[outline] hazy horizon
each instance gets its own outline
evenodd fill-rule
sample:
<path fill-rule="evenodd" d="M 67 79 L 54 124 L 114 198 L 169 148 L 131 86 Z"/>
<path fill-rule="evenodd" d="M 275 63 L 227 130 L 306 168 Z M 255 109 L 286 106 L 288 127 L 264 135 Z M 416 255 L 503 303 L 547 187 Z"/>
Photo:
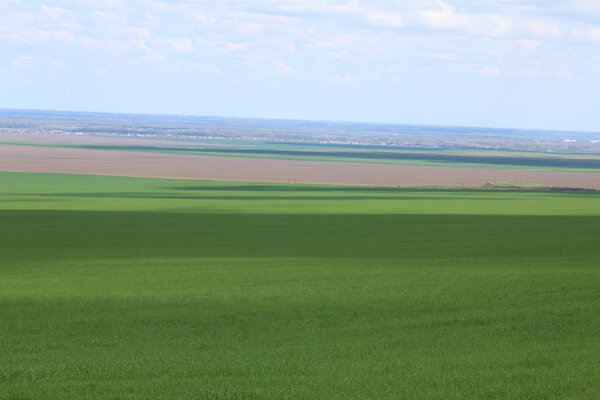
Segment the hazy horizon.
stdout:
<path fill-rule="evenodd" d="M 285 118 L 252 117 L 242 116 L 216 115 L 185 114 L 169 113 L 153 113 L 135 112 L 131 113 L 110 111 L 80 110 L 46 109 L 4 108 L 0 107 L 0 112 L 23 112 L 56 113 L 93 114 L 132 116 L 143 116 L 197 118 L 247 120 L 267 121 L 300 122 L 332 124 L 383 125 L 405 127 L 443 128 L 464 129 L 472 130 L 475 129 L 486 129 L 502 131 L 546 132 L 561 133 L 600 134 L 600 130 L 596 131 L 592 130 L 547 129 L 539 128 L 501 127 L 497 126 L 453 125 L 427 124 L 404 122 L 387 122 L 355 120 L 337 120 Z"/>

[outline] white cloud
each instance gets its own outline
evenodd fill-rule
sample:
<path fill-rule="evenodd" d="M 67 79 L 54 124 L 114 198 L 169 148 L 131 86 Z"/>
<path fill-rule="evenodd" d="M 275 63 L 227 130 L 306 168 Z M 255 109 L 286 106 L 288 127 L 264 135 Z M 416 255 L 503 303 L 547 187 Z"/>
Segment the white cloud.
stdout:
<path fill-rule="evenodd" d="M 600 2 L 597 1 L 599 0 L 572 0 L 575 6 L 583 9 L 587 11 L 600 12 Z"/>
<path fill-rule="evenodd" d="M 277 44 L 280 46 L 284 49 L 286 53 L 291 54 L 296 52 L 297 50 L 296 44 L 287 42 L 282 42 Z"/>
<path fill-rule="evenodd" d="M 555 78 L 563 80 L 573 79 L 574 78 L 573 74 L 567 71 L 561 71 L 554 74 L 554 76 Z"/>
<path fill-rule="evenodd" d="M 116 51 L 139 53 L 139 52 L 150 53 L 154 51 L 146 40 L 131 40 L 109 39 L 101 39 L 85 36 L 77 39 L 77 43 L 86 48 L 103 50 Z"/>
<path fill-rule="evenodd" d="M 150 53 L 145 56 L 146 61 L 147 61 L 151 63 L 163 63 L 166 61 L 166 57 L 163 55 L 159 53 Z"/>
<path fill-rule="evenodd" d="M 402 15 L 398 13 L 374 12 L 367 14 L 367 19 L 373 24 L 377 26 L 396 28 L 400 28 L 405 27 L 406 23 Z"/>
<path fill-rule="evenodd" d="M 58 68 L 62 68 L 65 66 L 63 62 L 55 59 L 35 57 L 30 55 L 22 55 L 12 59 L 10 61 L 13 66 L 18 69 L 27 70 L 31 70 L 37 67 L 47 68 L 49 67 Z"/>
<path fill-rule="evenodd" d="M 19 67 L 25 66 L 29 64 L 33 61 L 33 57 L 28 55 L 23 55 L 16 58 L 12 59 L 11 58 L 11 63 L 16 66 Z"/>
<path fill-rule="evenodd" d="M 77 37 L 72 33 L 67 31 L 38 29 L 26 29 L 28 30 L 12 31 L 5 33 L 0 33 L 0 40 L 26 44 L 36 44 L 50 42 L 64 42 L 71 43 L 76 41 Z"/>
<path fill-rule="evenodd" d="M 555 71 L 564 69 L 557 55 L 558 39 L 567 33 L 570 39 L 593 42 L 600 41 L 600 28 L 545 12 L 544 8 L 528 0 L 519 5 L 507 0 L 493 0 L 473 6 L 466 0 L 355 1 L 341 0 L 256 0 L 224 1 L 92 0 L 49 2 L 44 6 L 15 2 L 6 10 L 0 0 L 0 16 L 5 16 L 0 27 L 0 40 L 19 44 L 44 45 L 67 43 L 91 54 L 96 50 L 111 51 L 126 65 L 144 61 L 162 63 L 164 67 L 175 70 L 185 63 L 213 64 L 224 74 L 252 77 L 300 75 L 296 69 L 323 81 L 352 82 L 394 82 L 385 68 L 391 65 L 398 67 L 393 76 L 407 76 L 417 71 L 424 77 L 430 71 L 460 70 L 464 73 L 506 77 L 523 67 L 523 60 L 556 63 Z M 202 67 L 203 72 L 213 71 Z"/>
<path fill-rule="evenodd" d="M 80 0 L 81 4 L 88 7 L 98 9 L 96 8 L 104 9 L 108 8 L 115 9 L 122 9 L 126 7 L 128 0 Z"/>
<path fill-rule="evenodd" d="M 493 14 L 470 14 L 455 9 L 446 3 L 439 1 L 437 10 L 426 10 L 421 12 L 422 17 L 427 25 L 433 28 L 440 29 L 464 31 L 473 34 L 479 34 L 493 36 L 499 36 L 507 34 L 512 28 L 512 21 L 508 18 L 501 15 Z"/>
<path fill-rule="evenodd" d="M 44 5 L 39 6 L 41 7 L 44 13 L 45 14 L 50 18 L 56 20 L 58 20 L 70 14 L 70 12 L 66 9 L 58 7 L 51 7 Z"/>
<path fill-rule="evenodd" d="M 230 42 L 225 44 L 228 50 L 233 51 L 241 51 L 246 50 L 252 47 L 254 45 L 251 43 L 246 42 L 244 43 L 240 43 Z"/>
<path fill-rule="evenodd" d="M 578 29 L 573 29 L 571 32 L 573 36 L 577 38 L 595 42 L 596 41 L 600 42 L 600 27 L 588 27 L 590 28 Z"/>
<path fill-rule="evenodd" d="M 133 33 L 137 36 L 142 39 L 146 39 L 151 38 L 152 34 L 150 29 L 145 27 L 133 27 L 135 28 L 130 28 Z"/>
<path fill-rule="evenodd" d="M 206 12 L 196 11 L 193 12 L 188 15 L 193 19 L 204 24 L 214 25 L 217 21 L 216 17 Z"/>
<path fill-rule="evenodd" d="M 332 83 L 353 83 L 358 81 L 359 80 L 357 76 L 347 73 L 343 73 L 341 74 L 337 74 L 327 78 L 327 82 Z"/>
<path fill-rule="evenodd" d="M 194 44 L 192 39 L 188 38 L 180 38 L 176 39 L 168 39 L 167 41 L 169 44 L 175 51 L 180 52 L 189 52 L 193 50 L 194 48 Z"/>
<path fill-rule="evenodd" d="M 274 68 L 277 75 L 284 76 L 289 76 L 293 75 L 297 72 L 294 68 L 283 62 L 279 61 L 274 64 Z"/>
<path fill-rule="evenodd" d="M 323 0 L 319 1 L 302 1 L 282 2 L 277 6 L 275 6 L 277 11 L 299 16 L 330 16 L 353 15 L 359 14 L 363 10 L 356 1 L 350 1 L 345 4 L 331 4 L 327 1 Z"/>
<path fill-rule="evenodd" d="M 236 21 L 236 22 L 232 24 L 235 25 L 237 33 L 238 32 L 244 34 L 257 34 L 262 32 L 266 29 L 264 24 L 254 22 Z"/>
<path fill-rule="evenodd" d="M 541 37 L 549 37 L 556 38 L 562 36 L 562 31 L 561 27 L 557 24 L 546 21 L 540 20 L 525 20 L 523 23 L 524 26 L 536 36 Z"/>
<path fill-rule="evenodd" d="M 488 66 L 486 65 L 481 68 L 480 72 L 485 75 L 490 76 L 499 76 L 501 73 L 500 69 L 498 67 L 492 66 Z"/>
<path fill-rule="evenodd" d="M 431 56 L 432 59 L 446 61 L 453 61 L 459 59 L 459 56 L 455 54 L 451 54 L 445 53 L 447 54 L 435 54 Z"/>
<path fill-rule="evenodd" d="M 529 51 L 535 50 L 541 46 L 541 42 L 536 40 L 526 39 L 520 39 L 515 42 L 516 45 L 520 50 Z"/>
<path fill-rule="evenodd" d="M 512 14 L 484 13 L 471 13 L 457 9 L 442 1 L 438 1 L 438 8 L 433 10 L 425 10 L 420 13 L 426 25 L 433 28 L 438 29 L 462 31 L 470 34 L 497 37 L 515 35 L 523 33 L 541 37 L 550 37 L 554 38 L 562 36 L 562 30 L 559 24 L 543 19 L 525 16 L 516 16 Z"/>

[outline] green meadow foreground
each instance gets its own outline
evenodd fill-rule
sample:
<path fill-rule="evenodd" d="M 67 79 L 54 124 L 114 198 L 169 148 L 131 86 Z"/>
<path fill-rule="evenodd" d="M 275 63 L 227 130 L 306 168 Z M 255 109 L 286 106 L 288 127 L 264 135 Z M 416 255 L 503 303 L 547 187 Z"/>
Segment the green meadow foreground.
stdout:
<path fill-rule="evenodd" d="M 600 399 L 600 193 L 563 193 L 251 184 L 0 172 L 0 399 L 463 399 Z"/>

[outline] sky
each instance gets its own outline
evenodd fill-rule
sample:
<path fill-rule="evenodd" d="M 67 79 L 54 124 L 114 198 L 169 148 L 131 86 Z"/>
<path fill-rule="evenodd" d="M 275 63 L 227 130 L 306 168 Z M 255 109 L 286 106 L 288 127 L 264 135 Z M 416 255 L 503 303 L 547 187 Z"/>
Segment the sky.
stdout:
<path fill-rule="evenodd" d="M 0 0 L 0 108 L 71 110 L 134 113 L 149 113 L 403 123 L 416 124 L 600 131 L 600 0 L 369 0 L 224 0 L 220 1 L 192 0 Z"/>

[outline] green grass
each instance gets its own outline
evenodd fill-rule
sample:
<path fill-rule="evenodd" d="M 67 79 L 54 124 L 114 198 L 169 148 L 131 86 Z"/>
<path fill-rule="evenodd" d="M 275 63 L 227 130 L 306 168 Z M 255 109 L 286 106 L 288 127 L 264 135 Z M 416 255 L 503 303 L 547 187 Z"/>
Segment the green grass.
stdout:
<path fill-rule="evenodd" d="M 600 194 L 591 193 L 373 188 L 326 186 L 247 184 L 67 175 L 0 173 L 0 399 L 577 399 L 599 398 L 600 314 Z"/>

